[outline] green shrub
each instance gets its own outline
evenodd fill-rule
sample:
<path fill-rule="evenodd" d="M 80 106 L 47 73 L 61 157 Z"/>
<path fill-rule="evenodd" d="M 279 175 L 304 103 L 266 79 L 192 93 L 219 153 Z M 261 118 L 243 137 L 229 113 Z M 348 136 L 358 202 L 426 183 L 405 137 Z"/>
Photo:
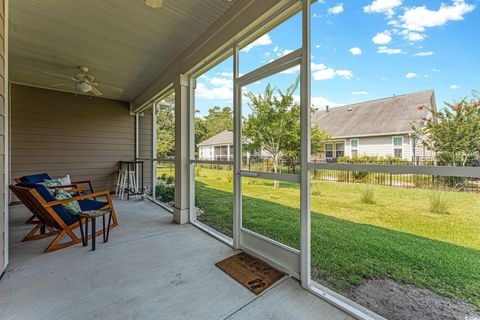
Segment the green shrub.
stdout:
<path fill-rule="evenodd" d="M 163 173 L 160 178 L 161 180 L 166 181 L 167 177 L 167 174 L 165 173 Z"/>
<path fill-rule="evenodd" d="M 438 214 L 448 214 L 449 202 L 448 196 L 446 192 L 436 189 L 437 190 L 432 190 L 429 196 L 429 203 L 430 205 L 429 210 L 431 213 Z"/>
<path fill-rule="evenodd" d="M 393 157 L 389 157 L 367 156 L 358 156 L 356 157 L 342 157 L 338 159 L 337 160 L 338 163 L 359 164 L 381 164 L 402 165 L 408 165 L 410 162 L 407 160 L 405 160 Z"/>
<path fill-rule="evenodd" d="M 368 172 L 354 171 L 352 173 L 352 177 L 354 182 L 364 182 L 366 181 L 368 176 Z"/>
<path fill-rule="evenodd" d="M 158 184 L 155 188 L 155 192 L 156 198 L 163 202 L 168 203 L 174 201 L 175 191 L 174 187 L 161 184 Z"/>
<path fill-rule="evenodd" d="M 174 181 L 175 180 L 173 176 L 168 176 L 166 179 L 166 184 L 172 184 Z"/>
<path fill-rule="evenodd" d="M 373 188 L 369 186 L 365 186 L 362 190 L 361 195 L 361 202 L 367 204 L 375 204 Z"/>

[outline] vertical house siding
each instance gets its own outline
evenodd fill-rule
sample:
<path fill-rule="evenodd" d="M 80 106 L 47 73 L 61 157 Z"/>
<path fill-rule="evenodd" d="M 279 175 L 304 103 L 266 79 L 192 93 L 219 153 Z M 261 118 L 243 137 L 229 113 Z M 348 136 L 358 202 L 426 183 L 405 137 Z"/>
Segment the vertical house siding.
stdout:
<path fill-rule="evenodd" d="M 8 178 L 8 150 L 9 146 L 8 139 L 8 74 L 7 42 L 8 43 L 6 35 L 7 21 L 8 14 L 5 9 L 6 7 L 6 1 L 0 0 L 0 275 L 2 274 L 8 260 L 8 242 L 7 244 L 8 235 L 6 232 L 8 223 L 7 219 L 8 201 L 6 189 L 6 181 Z"/>
<path fill-rule="evenodd" d="M 19 85 L 12 85 L 11 90 L 11 179 L 18 178 L 24 175 L 47 172 L 53 177 L 58 177 L 70 174 L 73 180 L 92 180 L 96 190 L 114 190 L 119 160 L 134 160 L 135 141 L 134 134 L 135 118 L 130 115 L 128 102 L 79 95 Z"/>

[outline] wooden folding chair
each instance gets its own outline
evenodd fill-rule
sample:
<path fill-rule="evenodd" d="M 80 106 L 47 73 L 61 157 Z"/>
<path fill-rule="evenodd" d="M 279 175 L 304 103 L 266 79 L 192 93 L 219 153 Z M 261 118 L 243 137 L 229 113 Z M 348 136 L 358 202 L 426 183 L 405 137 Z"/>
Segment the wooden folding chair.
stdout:
<path fill-rule="evenodd" d="M 55 200 L 47 202 L 37 189 L 18 185 L 11 185 L 9 188 L 25 205 L 33 213 L 35 217 L 41 223 L 35 226 L 23 240 L 24 241 L 34 240 L 56 235 L 54 239 L 46 249 L 47 252 L 65 248 L 81 242 L 81 239 L 78 238 L 73 231 L 75 228 L 79 227 L 79 217 L 70 215 L 65 216 L 65 211 L 60 210 L 62 204 L 77 200 L 85 200 L 90 198 L 105 197 L 107 201 L 100 209 L 110 209 L 112 212 L 112 224 L 108 229 L 118 226 L 118 222 L 109 191 L 98 192 L 90 194 L 79 195 L 65 200 Z M 96 235 L 100 235 L 107 231 L 106 228 L 96 232 Z M 72 240 L 65 242 L 60 242 L 66 235 Z M 49 233 L 42 233 L 42 226 L 48 229 Z M 36 234 L 39 230 L 41 234 Z M 89 240 L 92 236 L 92 235 L 89 236 Z"/>
<path fill-rule="evenodd" d="M 79 195 L 78 192 L 93 194 L 95 192 L 93 186 L 92 182 L 89 180 L 84 180 L 78 181 L 73 182 L 69 185 L 67 185 L 48 187 L 49 189 L 60 188 L 68 189 L 69 192 L 77 192 L 77 195 Z M 24 182 L 31 182 L 36 183 L 41 182 L 45 180 L 51 180 L 52 178 L 46 173 L 39 174 L 26 176 L 19 178 L 15 178 L 14 180 L 16 184 Z M 25 221 L 25 224 L 32 224 L 37 225 L 40 223 L 33 213 L 33 215 Z M 78 187 L 82 185 L 87 185 L 88 187 Z M 31 181 L 31 179 L 37 180 L 39 181 Z M 22 202 L 24 201 L 19 198 Z"/>

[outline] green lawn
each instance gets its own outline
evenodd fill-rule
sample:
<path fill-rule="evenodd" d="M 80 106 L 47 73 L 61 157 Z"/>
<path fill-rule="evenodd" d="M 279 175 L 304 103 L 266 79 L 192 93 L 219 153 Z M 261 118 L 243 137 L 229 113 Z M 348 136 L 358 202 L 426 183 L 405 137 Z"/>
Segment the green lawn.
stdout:
<path fill-rule="evenodd" d="M 429 212 L 429 189 L 404 189 L 396 187 L 372 186 L 376 203 L 368 205 L 360 201 L 363 185 L 357 184 L 312 181 L 312 263 L 313 277 L 318 281 L 338 290 L 344 290 L 361 283 L 364 279 L 387 278 L 428 288 L 442 295 L 456 297 L 480 306 L 480 195 L 471 193 L 448 192 L 450 205 L 449 214 L 438 215 Z M 243 226 L 251 230 L 296 248 L 299 247 L 299 189 L 297 184 L 281 183 L 280 189 L 272 189 L 272 182 L 243 178 Z M 197 206 L 205 211 L 198 219 L 231 237 L 232 231 L 232 189 L 231 174 L 225 171 L 202 168 L 197 172 L 196 197 Z"/>

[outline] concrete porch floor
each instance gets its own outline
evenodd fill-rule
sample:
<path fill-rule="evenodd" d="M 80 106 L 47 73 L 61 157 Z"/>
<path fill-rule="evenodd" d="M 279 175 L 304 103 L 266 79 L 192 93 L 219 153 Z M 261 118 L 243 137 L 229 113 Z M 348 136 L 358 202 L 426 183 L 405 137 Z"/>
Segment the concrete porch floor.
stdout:
<path fill-rule="evenodd" d="M 237 252 L 191 225 L 174 225 L 169 213 L 151 202 L 134 200 L 126 201 L 116 200 L 115 205 L 120 225 L 111 231 L 109 242 L 104 244 L 100 236 L 97 240 L 97 250 L 92 252 L 90 247 L 75 246 L 51 253 L 42 253 L 52 238 L 28 242 L 20 242 L 31 227 L 23 223 L 29 215 L 27 209 L 20 205 L 11 207 L 10 218 L 10 262 L 0 283 L 0 319 L 228 319 L 352 319 L 348 315 L 322 300 L 302 289 L 297 280 L 286 278 L 262 295 L 256 296 L 216 267 L 216 262 Z"/>

